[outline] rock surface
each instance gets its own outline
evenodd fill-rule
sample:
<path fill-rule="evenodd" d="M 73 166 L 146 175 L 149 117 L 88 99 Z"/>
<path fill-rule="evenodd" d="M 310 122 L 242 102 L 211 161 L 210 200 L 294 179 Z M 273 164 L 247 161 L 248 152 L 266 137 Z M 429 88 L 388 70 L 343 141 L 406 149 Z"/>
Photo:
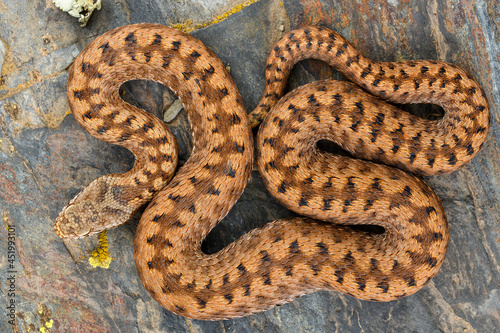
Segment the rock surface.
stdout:
<path fill-rule="evenodd" d="M 1 332 L 311 332 L 343 331 L 360 332 L 491 332 L 500 330 L 500 185 L 499 134 L 500 76 L 500 5 L 498 1 L 393 0 L 381 1 L 326 0 L 194 1 L 172 1 L 146 0 L 104 1 L 102 11 L 95 12 L 85 28 L 47 1 L 0 1 L 0 45 L 5 46 L 0 83 L 0 210 L 4 225 L 0 232 L 0 287 L 5 313 L 0 318 Z M 139 22 L 152 22 L 192 29 L 207 26 L 191 33 L 210 47 L 227 64 L 249 110 L 255 107 L 263 89 L 265 60 L 274 42 L 289 30 L 304 24 L 319 24 L 336 30 L 354 43 L 363 53 L 376 60 L 393 61 L 416 59 L 444 60 L 462 66 L 481 83 L 491 104 L 492 126 L 485 147 L 470 164 L 455 173 L 426 179 L 443 201 L 450 224 L 450 242 L 447 257 L 438 275 L 417 294 L 395 302 L 383 303 L 363 302 L 335 292 L 318 292 L 266 312 L 240 319 L 218 322 L 187 320 L 163 309 L 146 292 L 136 274 L 133 257 L 133 238 L 138 219 L 108 232 L 107 256 L 114 258 L 108 269 L 90 266 L 89 258 L 99 245 L 97 236 L 75 241 L 61 241 L 53 230 L 54 219 L 66 203 L 94 178 L 107 173 L 126 171 L 133 163 L 133 156 L 126 150 L 100 142 L 86 134 L 70 115 L 65 92 L 69 67 L 80 50 L 98 35 L 117 26 Z M 267 194 L 258 174 L 254 172 L 250 183 L 232 211 L 209 236 L 204 245 L 206 251 L 215 252 L 252 228 L 291 214 Z M 134 82 L 123 87 L 125 99 L 161 117 L 163 108 L 164 87 L 148 82 Z M 317 61 L 305 61 L 296 66 L 289 88 L 314 79 L 341 76 Z M 185 114 L 181 113 L 170 125 L 179 142 L 182 164 L 188 156 L 191 145 Z"/>

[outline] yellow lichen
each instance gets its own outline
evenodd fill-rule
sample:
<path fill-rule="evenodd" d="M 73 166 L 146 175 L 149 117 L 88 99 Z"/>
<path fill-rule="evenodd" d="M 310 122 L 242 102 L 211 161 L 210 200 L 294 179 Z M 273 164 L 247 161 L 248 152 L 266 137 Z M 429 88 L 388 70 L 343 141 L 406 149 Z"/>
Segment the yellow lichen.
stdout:
<path fill-rule="evenodd" d="M 237 5 L 213 19 L 212 21 L 195 24 L 191 19 L 187 19 L 184 23 L 171 24 L 171 28 L 172 27 L 177 29 L 188 33 L 193 31 L 207 27 L 211 25 L 219 23 L 226 19 L 230 16 L 240 11 L 244 8 L 258 1 L 259 0 L 249 0 L 241 4 Z"/>
<path fill-rule="evenodd" d="M 52 313 L 48 307 L 45 304 L 39 303 L 37 305 L 37 310 L 40 321 L 41 326 L 38 330 L 43 333 L 50 333 L 54 322 L 52 318 Z M 30 328 L 28 331 L 32 331 Z"/>
<path fill-rule="evenodd" d="M 110 264 L 115 258 L 109 257 L 109 246 L 107 238 L 107 231 L 102 231 L 98 237 L 99 241 L 99 246 L 94 250 L 89 258 L 89 262 L 91 266 L 96 267 L 100 267 L 108 269 Z"/>
<path fill-rule="evenodd" d="M 53 325 L 53 319 L 50 319 L 50 321 L 45 322 L 44 327 L 43 325 L 40 329 L 40 332 L 45 333 L 51 332 L 50 331 Z"/>

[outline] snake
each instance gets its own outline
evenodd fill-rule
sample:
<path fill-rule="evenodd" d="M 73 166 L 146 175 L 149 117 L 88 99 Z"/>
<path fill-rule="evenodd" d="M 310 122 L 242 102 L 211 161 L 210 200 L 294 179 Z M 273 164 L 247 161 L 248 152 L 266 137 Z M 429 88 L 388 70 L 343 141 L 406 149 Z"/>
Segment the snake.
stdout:
<path fill-rule="evenodd" d="M 136 161 L 132 169 L 124 174 L 105 175 L 92 182 L 65 207 L 56 219 L 55 231 L 61 238 L 81 238 L 124 223 L 149 201 L 136 230 L 134 248 L 136 269 L 144 287 L 159 304 L 173 313 L 192 319 L 215 320 L 235 318 L 266 310 L 318 290 L 334 290 L 367 301 L 392 301 L 415 293 L 435 276 L 444 260 L 449 238 L 447 217 L 439 197 L 420 177 L 455 171 L 471 160 L 481 149 L 489 129 L 489 109 L 486 97 L 478 82 L 465 71 L 452 64 L 431 60 L 417 60 L 398 62 L 375 62 L 364 56 L 344 37 L 326 27 L 308 26 L 291 31 L 273 46 L 266 64 L 264 93 L 256 108 L 248 115 L 238 90 L 226 68 L 214 53 L 200 41 L 185 33 L 162 25 L 142 23 L 116 28 L 96 38 L 76 58 L 69 75 L 67 95 L 74 118 L 88 133 L 100 140 L 125 147 L 135 155 Z M 285 206 L 301 216 L 277 220 L 250 231 L 217 253 L 207 254 L 200 249 L 203 239 L 226 215 L 241 195 L 251 176 L 254 156 L 259 173 L 268 191 Z M 185 107 L 192 133 L 193 149 L 187 162 L 176 171 L 178 156 L 175 140 L 165 124 L 150 114 L 123 101 L 119 95 L 119 86 L 130 79 L 145 79 L 160 82 L 175 92 Z M 295 63 L 310 58 L 322 60 L 344 75 L 349 81 L 322 80 L 306 84 L 284 95 L 289 74 Z M 438 121 L 414 116 L 396 107 L 393 103 L 430 103 L 440 105 L 446 111 Z M 318 148 L 318 140 L 330 140 L 345 150 L 347 154 L 336 154 Z M 255 142 L 252 129 L 260 124 Z"/>

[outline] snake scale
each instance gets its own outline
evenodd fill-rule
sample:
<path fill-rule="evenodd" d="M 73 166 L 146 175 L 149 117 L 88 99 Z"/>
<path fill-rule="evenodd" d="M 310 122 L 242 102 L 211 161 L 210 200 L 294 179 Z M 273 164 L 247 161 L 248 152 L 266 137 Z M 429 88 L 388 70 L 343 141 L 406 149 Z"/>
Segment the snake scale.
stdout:
<path fill-rule="evenodd" d="M 318 290 L 337 290 L 364 300 L 391 301 L 415 293 L 436 274 L 444 259 L 449 237 L 447 219 L 441 202 L 425 182 L 412 174 L 431 175 L 454 171 L 472 159 L 481 148 L 489 129 L 489 107 L 483 91 L 472 77 L 456 66 L 438 61 L 375 62 L 365 57 L 340 35 L 326 28 L 306 27 L 290 32 L 274 46 L 267 61 L 265 92 L 257 108 L 247 116 L 240 94 L 221 61 L 198 40 L 182 32 L 157 24 L 137 24 L 114 29 L 95 39 L 75 60 L 68 83 L 68 97 L 75 119 L 90 134 L 101 140 L 126 147 L 136 155 L 135 167 L 123 175 L 106 175 L 92 182 L 63 209 L 54 226 L 59 236 L 69 238 L 83 237 L 123 223 L 149 200 L 138 226 L 134 244 L 136 268 L 145 288 L 164 308 L 185 317 L 209 320 L 233 318 L 265 310 Z M 272 222 L 249 232 L 217 253 L 207 255 L 201 251 L 201 243 L 210 230 L 225 216 L 244 190 L 252 169 L 254 144 L 251 128 L 262 121 L 255 143 L 258 169 L 267 188 L 286 207 L 304 216 Z M 193 149 L 189 160 L 172 176 L 178 160 L 175 140 L 164 124 L 153 116 L 124 102 L 117 93 L 121 84 L 132 79 L 146 79 L 161 82 L 175 92 L 184 104 L 192 129 Z M 327 62 L 354 83 L 326 80 L 305 85 L 282 97 L 288 75 L 294 64 L 305 58 L 316 58 Z M 445 113 L 441 120 L 431 121 L 413 116 L 381 100 L 399 103 L 433 103 L 444 107 Z M 354 157 L 335 155 L 316 148 L 316 143 L 322 139 L 333 141 Z M 359 224 L 377 225 L 384 230 L 375 232 L 359 228 Z"/>

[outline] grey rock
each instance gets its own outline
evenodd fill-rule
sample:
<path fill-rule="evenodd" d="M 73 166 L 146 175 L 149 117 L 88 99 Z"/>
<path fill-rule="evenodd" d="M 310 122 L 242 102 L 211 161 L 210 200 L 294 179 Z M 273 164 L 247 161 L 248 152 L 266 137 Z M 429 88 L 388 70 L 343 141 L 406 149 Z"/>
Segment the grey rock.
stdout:
<path fill-rule="evenodd" d="M 500 250 L 500 162 L 498 158 L 500 86 L 498 48 L 500 13 L 498 0 L 484 2 L 431 0 L 361 2 L 334 0 L 298 1 L 260 0 L 219 23 L 191 33 L 207 44 L 229 67 L 249 111 L 255 107 L 263 90 L 265 61 L 272 46 L 286 31 L 306 23 L 326 26 L 343 34 L 366 55 L 376 60 L 393 61 L 428 58 L 448 61 L 463 67 L 481 83 L 490 102 L 492 122 L 489 138 L 479 155 L 464 168 L 451 174 L 425 178 L 442 200 L 450 222 L 450 244 L 445 262 L 436 277 L 418 293 L 395 302 L 383 303 L 363 302 L 336 292 L 318 292 L 265 312 L 234 320 L 215 322 L 188 320 L 164 309 L 155 302 L 143 287 L 136 273 L 133 256 L 133 240 L 138 217 L 108 233 L 110 256 L 115 258 L 108 270 L 89 266 L 88 258 L 98 243 L 97 236 L 75 241 L 61 241 L 53 230 L 54 219 L 65 204 L 94 178 L 107 173 L 127 171 L 134 163 L 133 156 L 124 149 L 101 142 L 87 135 L 70 115 L 66 97 L 67 69 L 80 50 L 97 36 L 115 27 L 136 22 L 182 23 L 191 18 L 193 25 L 209 21 L 243 2 L 199 0 L 191 7 L 186 2 L 128 0 L 119 2 L 104 2 L 101 10 L 93 14 L 87 27 L 83 28 L 48 2 L 11 1 L 7 7 L 0 4 L 0 38 L 9 48 L 9 71 L 3 73 L 0 98 L 0 213 L 5 224 L 14 227 L 16 252 L 12 263 L 8 261 L 8 228 L 0 228 L 0 278 L 3 282 L 12 274 L 15 278 L 15 298 L 9 296 L 9 286 L 4 282 L 0 292 L 6 302 L 15 299 L 16 313 L 12 326 L 6 313 L 0 317 L 0 332 L 29 332 L 49 329 L 53 332 L 319 332 L 341 331 L 356 332 L 500 332 Z M 268 194 L 257 172 L 252 172 L 252 178 L 243 195 L 229 214 L 208 236 L 203 245 L 205 252 L 216 252 L 246 232 L 275 219 L 294 215 Z M 135 82 L 123 86 L 122 98 L 162 117 L 163 86 L 147 82 Z M 342 78 L 338 73 L 316 61 L 304 61 L 296 66 L 290 78 L 289 89 L 309 81 L 329 77 Z M 182 112 L 169 125 L 179 142 L 182 165 L 188 157 L 192 146 L 186 114 Z"/>

